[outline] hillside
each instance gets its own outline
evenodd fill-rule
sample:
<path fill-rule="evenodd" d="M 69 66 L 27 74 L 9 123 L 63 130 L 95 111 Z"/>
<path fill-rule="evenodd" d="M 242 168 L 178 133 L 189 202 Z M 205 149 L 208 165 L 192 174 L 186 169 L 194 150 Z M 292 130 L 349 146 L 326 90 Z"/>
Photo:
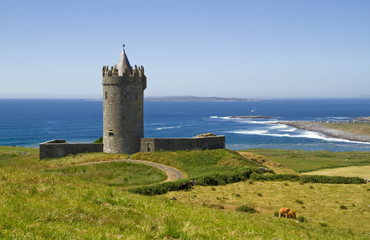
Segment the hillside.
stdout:
<path fill-rule="evenodd" d="M 148 166 L 110 163 L 112 159 L 126 159 L 128 155 L 110 155 L 102 153 L 85 154 L 44 161 L 38 161 L 38 149 L 26 148 L 0 147 L 0 239 L 7 239 L 235 239 L 368 239 L 368 232 L 363 223 L 369 222 L 369 210 L 366 204 L 370 194 L 368 184 L 353 185 L 305 184 L 286 182 L 254 182 L 248 181 L 222 186 L 206 187 L 196 186 L 192 191 L 171 192 L 164 195 L 148 197 L 127 192 L 127 187 L 148 184 L 146 175 L 152 183 L 163 181 L 163 174 Z M 152 155 L 136 155 L 150 160 L 154 159 L 158 162 L 164 162 L 183 171 L 187 176 L 198 176 L 203 172 L 232 171 L 241 167 L 253 167 L 257 164 L 242 158 L 236 152 L 225 150 L 171 153 L 162 152 Z M 274 214 L 281 206 L 288 206 L 296 210 L 303 221 L 275 218 Z M 251 205 L 260 213 L 246 213 L 235 210 L 239 205 Z M 98 161 L 106 162 L 98 166 L 77 166 L 82 163 Z M 338 216 L 344 218 L 336 223 L 332 220 Z M 173 201 L 169 199 L 174 196 L 179 200 Z M 320 212 L 317 205 L 326 210 Z M 349 218 L 352 224 L 344 224 Z M 342 205 L 348 209 L 341 209 Z"/>

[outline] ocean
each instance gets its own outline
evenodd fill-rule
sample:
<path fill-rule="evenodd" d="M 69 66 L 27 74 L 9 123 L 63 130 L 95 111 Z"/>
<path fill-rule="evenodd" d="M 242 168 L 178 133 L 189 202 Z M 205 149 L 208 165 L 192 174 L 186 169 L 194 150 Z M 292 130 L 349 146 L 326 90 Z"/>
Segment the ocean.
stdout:
<path fill-rule="evenodd" d="M 287 100 L 226 101 L 144 101 L 144 131 L 145 137 L 192 137 L 198 134 L 211 132 L 217 134 L 226 136 L 226 147 L 235 150 L 254 148 L 267 148 L 339 151 L 370 151 L 370 143 L 363 143 L 327 137 L 321 134 L 303 130 L 281 124 L 275 124 L 276 122 L 289 120 L 296 121 L 351 121 L 353 117 L 370 116 L 370 99 L 291 99 Z M 34 99 L 0 99 L 0 145 L 7 146 L 17 146 L 38 147 L 39 143 L 53 139 L 65 139 L 69 142 L 92 142 L 102 136 L 102 101 L 77 99 L 42 100 Z M 274 117 L 262 119 L 234 119 L 230 116 L 259 115 Z"/>

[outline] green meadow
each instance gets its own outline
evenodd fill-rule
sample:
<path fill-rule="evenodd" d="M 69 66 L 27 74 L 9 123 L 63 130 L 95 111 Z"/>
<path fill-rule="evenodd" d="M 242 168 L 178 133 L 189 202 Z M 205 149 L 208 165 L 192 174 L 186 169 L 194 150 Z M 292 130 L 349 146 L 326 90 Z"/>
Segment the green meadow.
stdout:
<path fill-rule="evenodd" d="M 189 191 L 170 192 L 165 195 L 145 196 L 127 192 L 128 187 L 159 183 L 165 179 L 163 173 L 149 166 L 112 162 L 112 160 L 127 159 L 127 155 L 113 155 L 101 153 L 81 154 L 58 159 L 38 160 L 38 149 L 28 148 L 0 147 L 0 239 L 369 239 L 369 231 L 366 223 L 370 222 L 369 205 L 370 189 L 369 184 L 301 184 L 297 182 L 258 182 L 246 181 L 220 186 L 196 186 Z M 230 172 L 241 167 L 253 167 L 261 165 L 252 160 L 244 158 L 236 152 L 227 150 L 162 152 L 150 154 L 135 154 L 135 158 L 163 163 L 179 169 L 188 177 L 199 176 L 206 173 Z M 296 210 L 298 219 L 294 220 L 275 217 L 280 207 L 288 207 Z M 254 214 L 247 209 L 255 209 Z M 178 200 L 169 200 L 174 196 Z M 282 153 L 279 158 L 285 159 Z M 265 158 L 271 159 L 266 153 Z"/>
<path fill-rule="evenodd" d="M 340 167 L 355 166 L 370 166 L 370 152 L 341 152 L 317 151 L 292 150 L 270 149 L 249 149 L 244 151 L 246 152 L 261 155 L 265 158 L 274 162 L 282 165 L 295 171 L 300 173 L 314 171 L 321 169 L 336 168 Z"/>

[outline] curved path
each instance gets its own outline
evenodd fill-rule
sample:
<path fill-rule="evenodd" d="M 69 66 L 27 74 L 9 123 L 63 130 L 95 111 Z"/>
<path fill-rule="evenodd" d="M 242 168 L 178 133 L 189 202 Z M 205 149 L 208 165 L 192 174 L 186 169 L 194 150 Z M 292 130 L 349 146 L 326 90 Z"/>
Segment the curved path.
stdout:
<path fill-rule="evenodd" d="M 178 179 L 182 179 L 183 177 L 182 173 L 178 170 L 176 168 L 170 167 L 169 166 L 154 162 L 142 160 L 138 160 L 128 159 L 127 160 L 123 160 L 123 161 L 131 163 L 135 163 L 142 164 L 158 168 L 166 173 L 168 177 L 167 178 L 164 182 L 178 180 Z"/>
<path fill-rule="evenodd" d="M 177 169 L 166 165 L 154 162 L 142 160 L 135 160 L 128 158 L 129 159 L 119 160 L 112 160 L 108 161 L 90 162 L 72 165 L 57 167 L 58 168 L 62 168 L 76 166 L 90 165 L 107 163 L 114 162 L 125 162 L 137 164 L 142 164 L 154 167 L 159 169 L 165 172 L 167 176 L 167 178 L 164 182 L 177 180 L 183 178 L 183 174 Z"/>

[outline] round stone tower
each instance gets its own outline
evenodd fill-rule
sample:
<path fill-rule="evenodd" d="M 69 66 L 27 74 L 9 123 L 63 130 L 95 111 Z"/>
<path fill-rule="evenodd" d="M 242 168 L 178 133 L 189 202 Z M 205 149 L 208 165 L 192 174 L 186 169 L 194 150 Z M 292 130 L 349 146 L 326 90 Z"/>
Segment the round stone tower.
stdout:
<path fill-rule="evenodd" d="M 124 49 L 123 50 L 120 59 L 117 65 L 111 67 L 107 66 L 103 67 L 102 72 L 103 78 L 102 82 L 103 86 L 103 136 L 104 152 L 111 153 L 126 153 L 131 154 L 140 151 L 140 141 L 144 134 L 143 129 L 143 97 L 146 86 L 146 78 L 143 66 L 132 68 L 130 64 Z"/>

